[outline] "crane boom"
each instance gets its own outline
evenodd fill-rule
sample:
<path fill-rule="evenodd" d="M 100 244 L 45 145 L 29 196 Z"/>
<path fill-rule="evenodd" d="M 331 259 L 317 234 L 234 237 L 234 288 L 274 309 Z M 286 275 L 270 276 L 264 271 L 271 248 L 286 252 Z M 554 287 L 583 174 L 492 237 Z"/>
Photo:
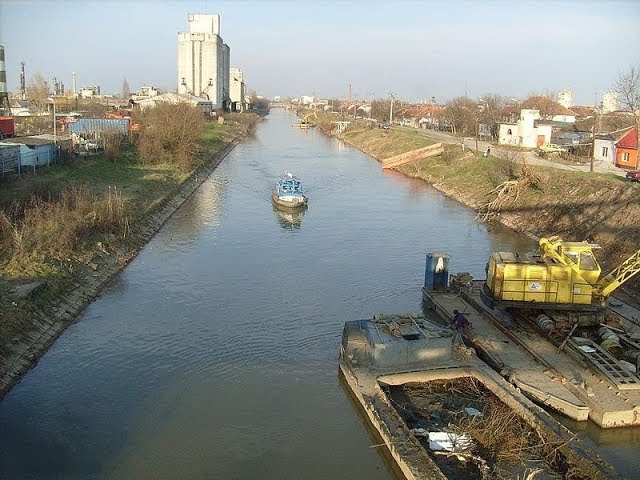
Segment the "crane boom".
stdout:
<path fill-rule="evenodd" d="M 317 120 L 317 115 L 315 111 L 311 113 L 304 116 L 301 121 L 300 123 L 304 124 L 308 123 L 308 120 L 312 117 L 316 118 Z"/>
<path fill-rule="evenodd" d="M 620 265 L 599 280 L 598 285 L 600 289 L 599 294 L 601 297 L 606 298 L 616 289 L 640 271 L 640 250 L 638 250 Z"/>

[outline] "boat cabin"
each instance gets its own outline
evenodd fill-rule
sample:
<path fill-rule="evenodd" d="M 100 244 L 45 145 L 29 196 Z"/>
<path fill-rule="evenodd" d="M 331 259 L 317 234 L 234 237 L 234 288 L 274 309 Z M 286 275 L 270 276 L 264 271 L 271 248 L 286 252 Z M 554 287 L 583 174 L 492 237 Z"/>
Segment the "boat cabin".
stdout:
<path fill-rule="evenodd" d="M 302 193 L 301 182 L 295 178 L 291 177 L 292 178 L 286 178 L 281 180 L 278 185 L 280 192 L 285 193 Z"/>

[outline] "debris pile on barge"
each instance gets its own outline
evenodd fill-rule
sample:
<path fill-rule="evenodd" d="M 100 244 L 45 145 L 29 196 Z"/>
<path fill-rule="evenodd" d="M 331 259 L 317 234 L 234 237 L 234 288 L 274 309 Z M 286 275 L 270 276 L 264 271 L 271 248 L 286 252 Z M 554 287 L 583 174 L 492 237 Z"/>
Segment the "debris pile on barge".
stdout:
<path fill-rule="evenodd" d="M 461 337 L 449 328 L 441 326 L 421 314 L 377 315 L 371 320 L 347 321 L 344 326 L 340 357 L 340 369 L 348 388 L 365 414 L 371 426 L 378 432 L 404 476 L 409 479 L 483 478 L 499 478 L 511 469 L 519 474 L 530 474 L 533 468 L 542 470 L 537 478 L 607 479 L 618 478 L 613 469 L 596 454 L 576 440 L 572 434 L 477 357 L 472 350 L 461 344 Z M 526 453 L 524 467 L 515 467 L 509 464 L 509 458 L 500 457 L 499 446 L 489 440 L 492 435 L 498 437 L 497 432 L 487 435 L 492 426 L 482 425 L 477 415 L 486 416 L 484 422 L 492 418 L 513 418 L 508 427 L 518 426 L 526 442 L 513 447 L 510 452 L 519 448 Z M 440 442 L 442 453 L 434 453 L 433 441 Z M 441 397 L 441 401 L 431 401 L 433 396 Z M 442 445 L 457 444 L 453 449 Z"/>

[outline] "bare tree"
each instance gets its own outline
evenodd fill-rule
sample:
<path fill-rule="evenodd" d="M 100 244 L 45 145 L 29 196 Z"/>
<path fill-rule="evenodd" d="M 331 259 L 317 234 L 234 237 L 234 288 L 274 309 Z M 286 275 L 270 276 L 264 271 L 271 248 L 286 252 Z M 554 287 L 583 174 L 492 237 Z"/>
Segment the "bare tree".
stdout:
<path fill-rule="evenodd" d="M 539 111 L 541 118 L 546 119 L 551 119 L 558 111 L 561 106 L 545 93 L 541 95 L 531 95 L 520 104 L 519 109 L 534 109 Z"/>
<path fill-rule="evenodd" d="M 629 109 L 637 115 L 640 110 L 640 67 L 635 67 L 631 66 L 628 71 L 619 74 L 615 84 L 616 90 L 619 96 L 619 100 L 624 107 Z"/>
<path fill-rule="evenodd" d="M 130 89 L 129 84 L 126 78 L 126 76 L 123 81 L 122 88 L 122 99 L 127 100 L 130 98 Z"/>
<path fill-rule="evenodd" d="M 479 113 L 477 106 L 473 101 L 465 97 L 458 97 L 446 103 L 445 110 L 445 117 L 450 123 L 452 127 L 452 133 L 457 134 L 468 135 L 475 134 L 476 127 L 476 123 Z"/>
<path fill-rule="evenodd" d="M 47 82 L 43 75 L 38 72 L 32 78 L 27 87 L 27 99 L 33 103 L 39 110 L 41 112 L 45 110 L 45 106 L 49 103 L 48 99 L 49 95 L 49 87 Z"/>
<path fill-rule="evenodd" d="M 628 71 L 620 73 L 616 81 L 616 89 L 619 96 L 619 100 L 623 106 L 631 110 L 634 114 L 636 126 L 636 131 L 638 135 L 638 152 L 640 156 L 640 67 L 636 66 L 631 66 Z"/>
<path fill-rule="evenodd" d="M 480 98 L 481 109 L 480 118 L 481 122 L 489 126 L 492 138 L 497 138 L 499 128 L 499 124 L 502 120 L 502 111 L 505 104 L 504 100 L 500 95 L 487 93 Z"/>

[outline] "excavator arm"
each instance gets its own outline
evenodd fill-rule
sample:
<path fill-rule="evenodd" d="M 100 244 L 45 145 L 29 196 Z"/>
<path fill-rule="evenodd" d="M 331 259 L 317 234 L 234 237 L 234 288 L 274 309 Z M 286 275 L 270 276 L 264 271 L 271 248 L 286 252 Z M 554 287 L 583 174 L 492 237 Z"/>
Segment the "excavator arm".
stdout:
<path fill-rule="evenodd" d="M 640 271 L 640 250 L 638 250 L 619 266 L 603 277 L 598 282 L 598 293 L 604 300 L 616 289 Z"/>
<path fill-rule="evenodd" d="M 317 115 L 315 111 L 311 113 L 304 116 L 300 123 L 306 124 L 307 122 L 308 124 L 309 119 L 312 117 L 317 119 Z"/>

